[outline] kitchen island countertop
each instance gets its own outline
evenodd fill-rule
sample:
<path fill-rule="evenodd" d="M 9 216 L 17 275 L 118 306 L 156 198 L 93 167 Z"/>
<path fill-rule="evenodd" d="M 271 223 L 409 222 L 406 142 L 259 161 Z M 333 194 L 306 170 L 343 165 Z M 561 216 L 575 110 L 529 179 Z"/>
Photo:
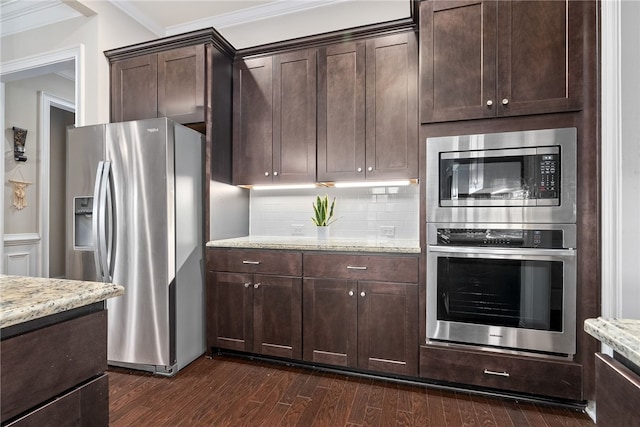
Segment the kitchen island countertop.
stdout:
<path fill-rule="evenodd" d="M 221 248 L 270 249 L 316 251 L 374 252 L 385 253 L 410 254 L 419 254 L 421 250 L 418 241 L 414 240 L 390 239 L 364 239 L 330 238 L 326 240 L 319 240 L 314 237 L 246 236 L 234 238 L 209 241 L 206 247 Z"/>
<path fill-rule="evenodd" d="M 584 330 L 589 334 L 609 346 L 616 352 L 640 368 L 640 320 L 632 319 L 615 319 L 598 317 L 594 319 L 586 319 L 584 325 Z"/>
<path fill-rule="evenodd" d="M 124 294 L 124 286 L 108 283 L 16 276 L 8 276 L 0 275 L 0 328 L 4 328 L 88 305 Z"/>

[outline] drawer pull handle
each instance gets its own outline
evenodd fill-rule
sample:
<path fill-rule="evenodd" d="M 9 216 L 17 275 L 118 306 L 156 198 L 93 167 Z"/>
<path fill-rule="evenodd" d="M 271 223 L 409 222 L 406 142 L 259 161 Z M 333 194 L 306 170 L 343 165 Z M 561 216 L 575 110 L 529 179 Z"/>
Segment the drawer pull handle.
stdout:
<path fill-rule="evenodd" d="M 254 284 L 254 289 L 258 289 L 260 287 L 261 283 L 258 283 Z"/>
<path fill-rule="evenodd" d="M 250 288 L 248 287 L 252 284 L 248 282 L 246 283 L 244 283 L 244 287 L 246 288 Z"/>
<path fill-rule="evenodd" d="M 497 376 L 506 377 L 510 377 L 510 374 L 507 372 L 501 372 L 484 369 L 484 374 Z"/>
<path fill-rule="evenodd" d="M 255 261 L 243 260 L 242 264 L 255 265 L 259 265 L 260 263 L 260 261 Z"/>
<path fill-rule="evenodd" d="M 353 270 L 367 270 L 367 267 L 365 266 L 353 266 L 349 265 L 345 268 Z"/>

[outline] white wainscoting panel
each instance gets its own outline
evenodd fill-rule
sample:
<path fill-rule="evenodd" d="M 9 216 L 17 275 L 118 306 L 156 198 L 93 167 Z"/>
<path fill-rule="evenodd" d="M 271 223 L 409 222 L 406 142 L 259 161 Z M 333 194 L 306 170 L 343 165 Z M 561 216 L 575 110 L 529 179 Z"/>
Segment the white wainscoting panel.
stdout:
<path fill-rule="evenodd" d="M 40 235 L 36 233 L 25 233 L 23 234 L 10 234 L 4 236 L 4 270 L 5 274 L 22 276 L 41 277 L 39 258 L 39 254 L 41 241 Z"/>

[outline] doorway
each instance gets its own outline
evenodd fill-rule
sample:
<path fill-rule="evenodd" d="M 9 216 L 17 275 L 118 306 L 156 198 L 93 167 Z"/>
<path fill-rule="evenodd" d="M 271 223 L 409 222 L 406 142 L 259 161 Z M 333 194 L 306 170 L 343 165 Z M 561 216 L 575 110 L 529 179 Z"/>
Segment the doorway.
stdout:
<path fill-rule="evenodd" d="M 75 124 L 75 112 L 52 105 L 49 108 L 49 177 L 48 181 L 49 187 L 49 201 L 48 236 L 43 238 L 43 252 L 48 252 L 48 277 L 61 278 L 65 276 L 65 257 L 66 219 L 65 210 L 67 206 L 66 197 L 66 176 L 67 162 L 66 135 L 67 127 Z M 49 250 L 44 250 L 45 243 Z"/>

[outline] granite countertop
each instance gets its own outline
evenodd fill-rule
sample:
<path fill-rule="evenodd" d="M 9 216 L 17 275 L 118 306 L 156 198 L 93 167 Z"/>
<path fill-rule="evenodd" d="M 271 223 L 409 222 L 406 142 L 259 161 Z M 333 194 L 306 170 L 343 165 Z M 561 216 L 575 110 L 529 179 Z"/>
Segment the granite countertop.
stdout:
<path fill-rule="evenodd" d="M 584 325 L 584 330 L 589 334 L 596 338 L 630 361 L 640 368 L 640 320 L 632 319 L 611 319 L 599 317 L 595 319 L 586 319 Z"/>
<path fill-rule="evenodd" d="M 419 254 L 421 251 L 418 240 L 386 239 L 374 239 L 368 240 L 340 238 L 330 238 L 326 240 L 319 240 L 314 237 L 247 236 L 235 238 L 209 241 L 206 246 L 211 247 L 257 249 L 269 249 L 321 251 L 375 252 L 388 253 Z"/>
<path fill-rule="evenodd" d="M 72 280 L 0 275 L 0 328 L 3 328 L 88 305 L 124 294 L 124 286 L 108 283 L 80 281 Z"/>

